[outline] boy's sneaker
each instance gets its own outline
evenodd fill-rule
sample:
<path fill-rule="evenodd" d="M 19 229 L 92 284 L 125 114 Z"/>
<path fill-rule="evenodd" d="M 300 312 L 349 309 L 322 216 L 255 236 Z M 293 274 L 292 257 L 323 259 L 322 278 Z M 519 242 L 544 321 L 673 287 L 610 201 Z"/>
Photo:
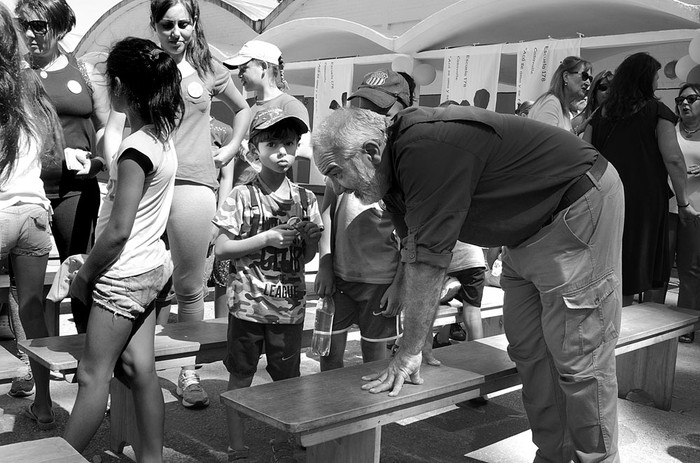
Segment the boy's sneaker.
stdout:
<path fill-rule="evenodd" d="M 8 394 L 12 397 L 20 398 L 21 397 L 26 397 L 34 393 L 34 389 L 35 385 L 31 370 L 27 375 L 20 377 L 14 379 L 12 383 L 11 388 Z"/>
<path fill-rule="evenodd" d="M 178 379 L 178 383 L 176 391 L 177 394 L 182 397 L 182 405 L 187 408 L 206 408 L 209 404 L 209 399 L 207 394 L 201 386 L 198 374 L 191 370 L 181 369 Z"/>
<path fill-rule="evenodd" d="M 466 341 L 467 335 L 465 331 L 459 323 L 455 323 L 450 326 L 449 337 L 454 340 L 459 341 Z"/>
<path fill-rule="evenodd" d="M 276 443 L 273 438 L 270 442 L 273 454 L 270 460 L 271 463 L 297 463 L 297 461 L 294 457 L 294 452 L 293 447 L 289 441 L 277 442 Z"/>
<path fill-rule="evenodd" d="M 230 447 L 228 447 L 227 452 L 228 462 L 248 463 L 254 461 L 250 457 L 250 448 L 246 446 L 242 449 L 233 449 Z"/>

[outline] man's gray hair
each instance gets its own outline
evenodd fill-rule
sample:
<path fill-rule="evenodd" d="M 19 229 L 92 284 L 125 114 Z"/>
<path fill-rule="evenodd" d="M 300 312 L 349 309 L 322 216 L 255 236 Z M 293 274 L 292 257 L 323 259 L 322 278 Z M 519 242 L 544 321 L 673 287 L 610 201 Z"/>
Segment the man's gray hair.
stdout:
<path fill-rule="evenodd" d="M 369 110 L 354 108 L 341 108 L 336 110 L 323 121 L 320 127 L 314 129 L 312 140 L 314 158 L 317 162 L 326 156 L 334 156 L 338 158 L 349 158 L 364 150 L 364 144 L 368 141 L 374 141 L 380 144 L 386 142 L 386 133 L 387 121 L 386 117 Z"/>

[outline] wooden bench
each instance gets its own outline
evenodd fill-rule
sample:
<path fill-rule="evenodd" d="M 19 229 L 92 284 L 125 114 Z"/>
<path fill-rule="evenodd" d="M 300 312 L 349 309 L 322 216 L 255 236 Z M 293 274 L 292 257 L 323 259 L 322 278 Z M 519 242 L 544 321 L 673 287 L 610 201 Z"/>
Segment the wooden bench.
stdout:
<path fill-rule="evenodd" d="M 209 363 L 222 360 L 226 353 L 227 331 L 227 317 L 194 322 L 169 324 L 162 327 L 158 326 L 155 338 L 155 357 L 157 370 L 180 367 L 187 364 Z M 74 374 L 82 354 L 85 340 L 85 334 L 59 336 L 30 340 L 19 343 L 20 348 L 46 368 L 67 375 Z M 113 379 L 110 387 L 111 399 L 111 409 L 110 446 L 113 451 L 121 452 L 126 443 L 138 445 L 131 395 L 127 385 L 118 379 Z M 302 347 L 310 347 L 313 329 L 315 305 L 313 301 L 319 299 L 312 295 L 305 319 L 302 340 Z M 461 307 L 448 305 L 440 308 L 436 325 L 453 323 Z M 494 316 L 484 318 L 496 320 L 493 325 L 498 333 L 502 332 L 501 310 L 498 305 L 502 297 L 495 293 L 494 302 L 490 303 Z"/>
<path fill-rule="evenodd" d="M 87 463 L 88 461 L 83 457 L 61 437 L 51 437 L 42 439 L 28 441 L 0 446 L 0 463 L 66 463 Z"/>
<path fill-rule="evenodd" d="M 386 394 L 372 394 L 361 390 L 362 376 L 383 370 L 389 361 L 385 360 L 227 392 L 219 396 L 226 405 L 269 425 L 295 435 L 307 449 L 307 462 L 379 462 L 382 426 L 403 419 L 517 385 L 521 382 L 506 352 L 507 343 L 504 334 L 475 341 L 461 343 L 433 351 L 443 365 L 439 367 L 423 366 L 421 372 L 425 382 L 421 385 L 405 385 L 398 397 L 390 397 Z M 677 337 L 692 330 L 699 318 L 656 304 L 643 304 L 623 308 L 622 327 L 616 350 L 621 397 L 628 388 L 643 389 L 652 396 L 657 407 L 664 408 L 670 405 L 677 349 Z M 294 396 L 292 401 L 280 399 Z"/>
<path fill-rule="evenodd" d="M 15 378 L 23 376 L 28 373 L 28 369 L 27 365 L 3 347 L 0 347 L 0 384 L 11 382 Z M 4 415 L 4 410 L 0 407 L 0 417 Z"/>
<path fill-rule="evenodd" d="M 222 360 L 226 353 L 226 346 L 228 321 L 226 317 L 201 321 L 170 324 L 157 327 L 154 341 L 156 366 L 158 370 L 173 368 L 179 368 L 184 365 L 209 363 Z M 75 372 L 83 351 L 85 339 L 84 333 L 74 335 L 50 337 L 23 341 L 18 344 L 21 349 L 43 366 L 51 370 L 67 375 Z M 121 380 L 113 378 L 110 385 L 111 402 L 110 415 L 110 448 L 120 453 L 126 443 L 138 446 L 138 438 L 133 411 L 133 404 L 128 386 Z"/>
<path fill-rule="evenodd" d="M 9 382 L 15 378 L 26 375 L 28 373 L 28 369 L 27 365 L 10 352 L 3 347 L 0 347 L 0 383 L 4 383 Z"/>
<path fill-rule="evenodd" d="M 59 335 L 60 330 L 59 329 L 60 325 L 59 321 L 60 309 L 60 304 L 55 304 L 51 301 L 46 300 L 45 307 L 45 315 L 48 331 L 50 335 L 55 336 Z M 9 303 L 10 295 L 10 277 L 6 274 L 2 274 L 0 277 L 0 304 L 5 303 Z M 56 268 L 51 268 L 46 271 L 44 279 L 43 297 L 45 298 L 51 288 L 56 272 Z"/>

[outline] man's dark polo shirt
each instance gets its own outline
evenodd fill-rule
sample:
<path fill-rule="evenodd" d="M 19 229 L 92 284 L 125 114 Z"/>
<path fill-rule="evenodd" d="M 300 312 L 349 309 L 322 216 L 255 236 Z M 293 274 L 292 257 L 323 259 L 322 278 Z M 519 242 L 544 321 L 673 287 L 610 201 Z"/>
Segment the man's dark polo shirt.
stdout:
<path fill-rule="evenodd" d="M 421 262 L 445 268 L 449 265 L 452 247 L 457 240 L 483 246 L 518 245 L 538 231 L 551 217 L 567 188 L 591 167 L 598 153 L 593 147 L 565 130 L 521 117 L 505 115 L 472 107 L 451 106 L 446 108 L 411 108 L 399 113 L 389 130 L 387 146 L 383 154 L 380 171 L 389 178 L 391 188 L 384 198 L 389 210 L 399 215 L 396 226 L 403 239 L 402 261 L 407 262 Z"/>

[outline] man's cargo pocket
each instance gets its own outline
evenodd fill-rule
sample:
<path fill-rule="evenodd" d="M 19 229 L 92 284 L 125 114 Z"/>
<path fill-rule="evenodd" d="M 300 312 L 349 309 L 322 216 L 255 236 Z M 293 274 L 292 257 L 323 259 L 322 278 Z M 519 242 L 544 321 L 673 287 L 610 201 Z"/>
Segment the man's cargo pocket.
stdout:
<path fill-rule="evenodd" d="M 567 307 L 566 322 L 563 351 L 569 354 L 585 355 L 590 353 L 602 344 L 618 337 L 618 332 L 614 318 L 616 311 L 616 306 L 620 304 L 615 290 L 619 285 L 619 281 L 612 271 L 585 286 L 574 291 L 562 294 L 565 306 Z"/>

